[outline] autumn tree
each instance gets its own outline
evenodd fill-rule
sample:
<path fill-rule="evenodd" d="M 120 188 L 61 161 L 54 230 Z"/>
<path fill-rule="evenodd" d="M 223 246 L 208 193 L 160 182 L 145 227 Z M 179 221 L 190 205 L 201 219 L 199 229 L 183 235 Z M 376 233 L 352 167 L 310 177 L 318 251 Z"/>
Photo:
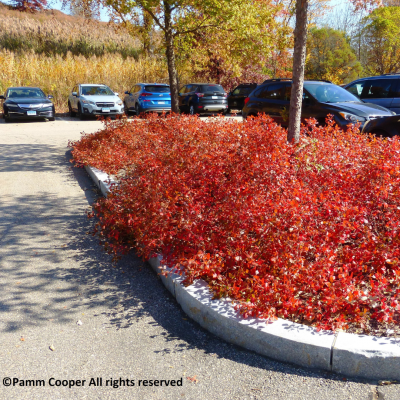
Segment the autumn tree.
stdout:
<path fill-rule="evenodd" d="M 362 70 L 361 64 L 357 60 L 356 55 L 344 33 L 328 27 L 319 28 L 314 27 L 309 30 L 307 42 L 307 53 L 305 71 L 306 79 L 312 79 L 329 80 L 337 84 L 351 81 L 361 74 Z"/>
<path fill-rule="evenodd" d="M 380 75 L 386 73 L 400 72 L 400 7 L 394 6 L 389 7 L 383 7 L 375 10 L 364 19 L 365 26 L 363 32 L 364 40 L 366 44 L 366 57 L 367 61 L 365 67 L 368 73 L 372 75 Z"/>
<path fill-rule="evenodd" d="M 47 0 L 15 0 L 13 1 L 12 2 L 12 6 L 16 9 L 23 12 L 29 12 L 33 13 L 39 11 L 43 9 L 47 6 Z"/>
<path fill-rule="evenodd" d="M 270 76 L 269 62 L 278 52 L 286 50 L 291 44 L 290 28 L 282 24 L 280 19 L 284 10 L 282 6 L 277 6 L 270 0 L 261 0 L 247 7 L 247 12 L 237 19 L 231 19 L 225 23 L 224 29 L 210 29 L 206 31 L 195 33 L 179 40 L 180 61 L 190 65 L 195 76 L 199 79 L 216 82 L 223 85 L 226 89 L 230 89 L 240 82 L 261 82 Z"/>

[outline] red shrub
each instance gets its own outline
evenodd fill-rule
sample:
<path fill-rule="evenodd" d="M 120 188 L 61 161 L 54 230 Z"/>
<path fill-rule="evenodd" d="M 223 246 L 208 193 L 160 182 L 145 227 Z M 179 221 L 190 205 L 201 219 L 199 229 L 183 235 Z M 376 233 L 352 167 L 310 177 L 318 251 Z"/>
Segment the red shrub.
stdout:
<path fill-rule="evenodd" d="M 216 297 L 229 296 L 234 299 L 244 316 L 279 317 L 312 324 L 324 329 L 345 328 L 349 322 L 362 326 L 369 319 L 391 322 L 398 319 L 400 266 L 400 141 L 380 139 L 359 135 L 356 128 L 343 132 L 331 123 L 323 128 L 309 124 L 298 146 L 287 145 L 285 131 L 266 116 L 240 123 L 221 118 L 207 122 L 194 117 L 173 116 L 163 118 L 150 117 L 143 121 L 107 123 L 104 131 L 85 136 L 78 142 L 72 143 L 75 162 L 89 164 L 111 174 L 123 169 L 125 176 L 106 199 L 100 199 L 94 208 L 99 219 L 98 228 L 110 251 L 119 253 L 135 248 L 144 258 L 159 252 L 165 256 L 167 264 L 180 266 L 185 270 L 187 283 L 200 278 L 207 280 Z"/>

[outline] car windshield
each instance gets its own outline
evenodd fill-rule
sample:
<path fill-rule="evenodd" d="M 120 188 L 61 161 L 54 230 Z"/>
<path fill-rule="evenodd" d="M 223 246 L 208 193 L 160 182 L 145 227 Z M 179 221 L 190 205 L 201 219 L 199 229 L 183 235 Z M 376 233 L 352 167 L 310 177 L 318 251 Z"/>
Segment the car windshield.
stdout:
<path fill-rule="evenodd" d="M 105 86 L 82 86 L 81 89 L 81 94 L 84 95 L 114 95 L 114 93 L 109 87 Z"/>
<path fill-rule="evenodd" d="M 304 88 L 314 97 L 320 102 L 332 103 L 347 102 L 360 102 L 360 99 L 355 96 L 344 89 L 336 85 L 327 83 L 326 84 L 316 83 L 304 83 Z"/>
<path fill-rule="evenodd" d="M 7 93 L 6 97 L 11 98 L 44 98 L 46 97 L 43 91 L 39 89 L 35 88 L 17 88 L 13 89 L 9 89 Z"/>
<path fill-rule="evenodd" d="M 169 86 L 153 85 L 148 85 L 144 87 L 144 89 L 145 91 L 155 93 L 168 93 L 170 92 L 170 88 Z"/>
<path fill-rule="evenodd" d="M 200 85 L 201 92 L 204 93 L 211 92 L 215 92 L 224 93 L 224 90 L 221 85 L 202 85 L 201 87 Z"/>
<path fill-rule="evenodd" d="M 255 88 L 253 87 L 238 87 L 231 93 L 234 95 L 241 95 L 246 96 Z"/>

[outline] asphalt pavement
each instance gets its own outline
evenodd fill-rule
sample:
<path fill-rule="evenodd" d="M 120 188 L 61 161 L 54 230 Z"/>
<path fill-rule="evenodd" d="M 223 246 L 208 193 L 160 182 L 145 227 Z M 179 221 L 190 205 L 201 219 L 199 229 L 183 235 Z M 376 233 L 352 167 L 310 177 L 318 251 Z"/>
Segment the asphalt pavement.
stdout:
<path fill-rule="evenodd" d="M 52 122 L 31 122 L 5 123 L 0 118 L 0 399 L 191 399 L 195 400 L 244 399 L 400 399 L 400 385 L 378 386 L 378 382 L 347 379 L 332 373 L 301 368 L 269 359 L 225 342 L 209 333 L 187 317 L 150 267 L 134 254 L 127 254 L 115 265 L 91 233 L 94 221 L 87 218 L 86 213 L 99 194 L 85 170 L 72 166 L 67 141 L 79 139 L 81 132 L 94 132 L 102 127 L 98 121 L 82 121 L 65 117 Z"/>

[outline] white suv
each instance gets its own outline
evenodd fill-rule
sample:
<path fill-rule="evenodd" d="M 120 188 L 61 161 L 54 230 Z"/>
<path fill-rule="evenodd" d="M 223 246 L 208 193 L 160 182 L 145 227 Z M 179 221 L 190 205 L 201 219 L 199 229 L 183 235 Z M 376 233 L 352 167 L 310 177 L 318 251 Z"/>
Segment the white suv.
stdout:
<path fill-rule="evenodd" d="M 96 116 L 100 115 L 105 116 L 109 116 L 115 118 L 116 115 L 122 115 L 124 112 L 124 108 L 122 100 L 118 97 L 118 93 L 114 93 L 108 86 L 101 84 L 77 84 L 72 90 L 72 91 L 68 98 L 68 105 L 70 116 L 72 117 L 76 116 L 82 119 L 86 116 Z"/>

